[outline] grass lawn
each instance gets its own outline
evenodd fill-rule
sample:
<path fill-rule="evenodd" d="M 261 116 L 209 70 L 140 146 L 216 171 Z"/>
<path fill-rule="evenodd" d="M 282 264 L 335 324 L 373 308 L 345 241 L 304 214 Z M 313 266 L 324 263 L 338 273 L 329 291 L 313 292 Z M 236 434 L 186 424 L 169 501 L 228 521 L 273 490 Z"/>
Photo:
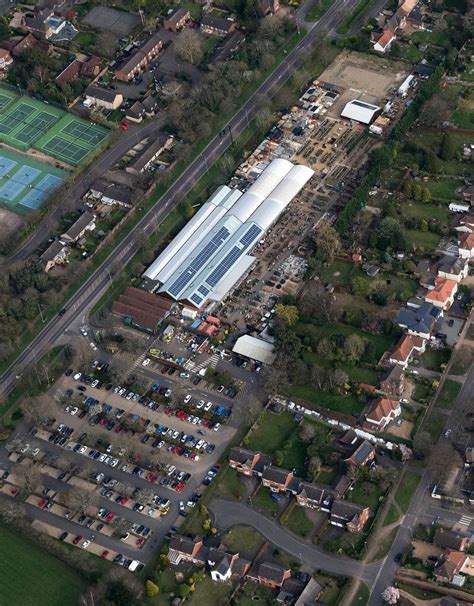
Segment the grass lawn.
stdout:
<path fill-rule="evenodd" d="M 260 486 L 257 492 L 252 499 L 252 505 L 255 509 L 268 514 L 275 515 L 279 512 L 279 504 L 270 497 L 271 493 L 270 489 L 264 486 Z"/>
<path fill-rule="evenodd" d="M 276 592 L 270 588 L 259 585 L 251 582 L 247 582 L 244 587 L 242 593 L 239 597 L 236 603 L 239 606 L 255 606 L 256 603 L 267 604 L 271 604 Z"/>
<path fill-rule="evenodd" d="M 81 31 L 74 37 L 74 44 L 81 48 L 87 52 L 91 52 L 94 47 L 96 39 L 96 34 L 93 32 Z"/>
<path fill-rule="evenodd" d="M 446 39 L 446 32 L 440 31 L 416 31 L 411 36 L 411 40 L 418 43 L 425 44 L 431 44 L 437 46 L 442 46 Z"/>
<path fill-rule="evenodd" d="M 447 348 L 441 349 L 429 349 L 422 355 L 421 359 L 421 363 L 423 367 L 429 370 L 437 371 L 441 371 L 441 365 L 445 364 L 449 361 L 451 354 L 451 350 Z"/>
<path fill-rule="evenodd" d="M 377 550 L 371 559 L 373 561 L 381 560 L 386 557 L 390 549 L 393 542 L 398 531 L 398 527 L 393 527 L 389 532 L 384 538 L 380 540 Z"/>
<path fill-rule="evenodd" d="M 296 505 L 293 508 L 285 523 L 289 530 L 298 535 L 305 538 L 310 534 L 313 529 L 313 524 L 306 515 L 305 508 Z"/>
<path fill-rule="evenodd" d="M 432 393 L 432 389 L 430 385 L 425 383 L 417 382 L 414 390 L 411 397 L 417 402 L 424 403 L 428 401 Z"/>
<path fill-rule="evenodd" d="M 446 380 L 438 396 L 436 403 L 436 407 L 447 409 L 451 409 L 454 405 L 456 399 L 461 389 L 461 384 L 455 381 L 451 380 Z"/>
<path fill-rule="evenodd" d="M 348 375 L 350 380 L 358 383 L 362 382 L 370 384 L 377 384 L 379 373 L 375 370 L 371 368 L 367 368 L 355 365 L 345 362 L 338 362 L 338 368 L 345 371 Z M 316 364 L 321 367 L 326 368 L 332 368 L 333 366 L 330 360 L 324 358 L 313 352 L 306 351 L 303 355 L 303 360 L 310 364 Z"/>
<path fill-rule="evenodd" d="M 360 480 L 349 494 L 348 500 L 363 506 L 367 506 L 371 509 L 371 513 L 374 513 L 380 504 L 380 498 L 384 492 L 374 483 L 361 481 Z"/>
<path fill-rule="evenodd" d="M 348 33 L 353 26 L 360 19 L 371 4 L 371 0 L 358 0 L 357 4 L 351 12 L 337 25 L 336 30 L 338 34 L 344 34 Z"/>
<path fill-rule="evenodd" d="M 0 598 L 0 605 L 5 606 L 76 606 L 79 602 L 79 598 L 87 585 L 86 580 L 75 570 L 33 543 L 21 537 L 2 526 L 0 530 L 0 565 L 1 569 Z"/>
<path fill-rule="evenodd" d="M 370 594 L 369 590 L 366 585 L 362 582 L 360 582 L 358 590 L 351 602 L 350 606 L 363 606 L 368 602 Z"/>
<path fill-rule="evenodd" d="M 233 586 L 231 583 L 215 582 L 207 575 L 202 582 L 196 585 L 196 590 L 186 600 L 186 602 L 193 606 L 209 606 L 209 604 L 226 604 L 233 590 Z"/>
<path fill-rule="evenodd" d="M 395 494 L 394 499 L 404 514 L 407 511 L 420 479 L 419 475 L 410 471 L 405 471 L 401 479 L 401 481 Z"/>
<path fill-rule="evenodd" d="M 440 129 L 434 132 L 423 129 L 418 129 L 413 137 L 417 144 L 430 149 L 437 153 L 444 132 Z M 449 175 L 458 176 L 458 177 L 471 172 L 471 163 L 468 161 L 464 161 L 456 158 L 448 161 L 439 160 L 441 170 L 439 171 Z M 457 149 L 462 150 L 462 145 L 466 143 L 466 137 L 464 134 L 451 132 L 450 134 Z"/>
<path fill-rule="evenodd" d="M 398 521 L 399 517 L 397 510 L 393 504 L 391 504 L 389 509 L 387 513 L 383 522 L 383 526 L 387 526 Z"/>
<path fill-rule="evenodd" d="M 295 430 L 288 440 L 285 449 L 284 463 L 286 468 L 291 469 L 295 469 L 297 475 L 304 475 L 306 471 L 306 466 L 305 462 L 307 458 L 307 450 L 308 444 L 301 441 L 297 432 Z"/>
<path fill-rule="evenodd" d="M 245 526 L 235 526 L 229 530 L 223 538 L 223 542 L 230 551 L 246 555 L 251 557 L 255 556 L 262 542 L 262 537 L 255 529 Z"/>
<path fill-rule="evenodd" d="M 458 127 L 465 129 L 470 129 L 474 128 L 474 116 L 473 111 L 457 109 L 453 114 L 453 120 Z"/>
<path fill-rule="evenodd" d="M 431 219 L 436 219 L 447 223 L 451 216 L 447 206 L 438 206 L 431 204 L 410 204 L 412 205 L 405 204 L 402 208 L 402 212 L 404 216 L 420 219 L 424 219 L 428 221 Z"/>
<path fill-rule="evenodd" d="M 357 399 L 355 395 L 344 396 L 340 394 L 316 389 L 309 385 L 301 385 L 297 386 L 292 386 L 289 391 L 291 396 L 314 404 L 318 406 L 350 415 L 358 416 L 365 407 L 365 404 Z"/>
<path fill-rule="evenodd" d="M 317 482 L 323 484 L 331 485 L 334 480 L 338 477 L 338 473 L 336 469 L 334 468 L 330 468 L 332 469 L 321 469 L 317 477 Z"/>
<path fill-rule="evenodd" d="M 373 362 L 377 362 L 385 351 L 392 343 L 393 339 L 389 336 L 377 334 L 375 335 L 353 327 L 340 323 L 332 323 L 325 326 L 323 331 L 322 336 L 328 338 L 334 334 L 341 334 L 346 337 L 352 334 L 356 334 L 363 338 L 364 338 L 373 343 L 375 351 L 373 359 L 366 361 Z"/>
<path fill-rule="evenodd" d="M 286 411 L 278 415 L 265 410 L 260 419 L 256 428 L 244 441 L 245 446 L 251 450 L 262 451 L 267 454 L 273 454 L 282 447 L 283 444 L 295 429 L 296 425 L 294 419 L 294 415 Z"/>
<path fill-rule="evenodd" d="M 336 260 L 328 266 L 321 269 L 319 273 L 320 279 L 324 282 L 329 282 L 337 286 L 341 285 L 346 286 L 349 284 L 351 279 L 357 276 L 365 276 L 365 274 L 358 266 L 351 262 L 347 262 Z"/>
<path fill-rule="evenodd" d="M 434 200 L 440 200 L 444 202 L 450 202 L 456 195 L 456 190 L 463 185 L 462 181 L 458 179 L 440 179 L 436 181 L 431 181 L 426 184 L 429 189 Z"/>
<path fill-rule="evenodd" d="M 310 22 L 314 22 L 320 19 L 334 3 L 334 0 L 318 0 L 314 4 L 310 11 L 309 11 L 305 17 L 305 21 Z"/>
<path fill-rule="evenodd" d="M 423 427 L 423 431 L 425 431 L 429 434 L 432 439 L 433 443 L 437 442 L 446 423 L 447 417 L 435 410 L 428 418 L 424 426 Z"/>
<path fill-rule="evenodd" d="M 464 375 L 469 369 L 471 365 L 474 361 L 474 351 L 471 347 L 467 346 L 463 346 L 455 352 L 453 362 L 450 371 L 451 374 L 456 375 Z"/>
<path fill-rule="evenodd" d="M 245 494 L 245 488 L 240 480 L 239 475 L 236 471 L 230 467 L 227 467 L 224 471 L 220 478 L 218 487 L 216 493 L 225 499 L 236 500 L 240 501 Z"/>
<path fill-rule="evenodd" d="M 440 235 L 427 231 L 426 232 L 416 229 L 405 229 L 404 227 L 403 232 L 404 236 L 410 249 L 417 250 L 421 248 L 426 252 L 434 252 L 438 246 L 440 239 Z"/>
<path fill-rule="evenodd" d="M 338 586 L 337 578 L 320 573 L 314 575 L 315 580 L 323 587 L 323 591 L 321 597 L 319 598 L 321 602 L 327 606 L 338 606 L 341 602 L 343 592 L 343 588 Z"/>

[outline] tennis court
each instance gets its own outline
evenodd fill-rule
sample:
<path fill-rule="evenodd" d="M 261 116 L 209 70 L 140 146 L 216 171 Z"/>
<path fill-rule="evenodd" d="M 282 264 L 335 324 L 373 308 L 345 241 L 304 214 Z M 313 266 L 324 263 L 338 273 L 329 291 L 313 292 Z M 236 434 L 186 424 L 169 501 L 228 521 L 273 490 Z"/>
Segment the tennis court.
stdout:
<path fill-rule="evenodd" d="M 61 170 L 25 157 L 19 154 L 1 149 L 0 154 L 0 205 L 19 212 L 39 208 L 53 190 L 60 186 L 67 173 Z"/>
<path fill-rule="evenodd" d="M 9 145 L 23 151 L 34 148 L 71 165 L 76 166 L 81 162 L 107 138 L 108 131 L 104 128 L 32 98 L 15 96 L 6 86 L 0 84 L 0 140 Z"/>

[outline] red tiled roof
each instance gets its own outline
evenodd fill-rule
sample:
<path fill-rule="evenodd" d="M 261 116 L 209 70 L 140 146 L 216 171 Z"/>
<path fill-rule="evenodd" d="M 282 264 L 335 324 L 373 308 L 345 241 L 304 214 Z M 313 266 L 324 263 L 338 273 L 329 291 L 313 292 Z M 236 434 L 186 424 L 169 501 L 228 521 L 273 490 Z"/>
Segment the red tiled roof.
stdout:
<path fill-rule="evenodd" d="M 453 280 L 442 278 L 435 278 L 435 288 L 428 292 L 425 296 L 425 301 L 444 303 L 450 299 L 457 287 L 457 283 Z"/>
<path fill-rule="evenodd" d="M 474 234 L 465 232 L 467 233 L 465 233 L 461 234 L 459 238 L 459 247 L 461 248 L 470 250 L 470 249 L 474 248 Z"/>
<path fill-rule="evenodd" d="M 384 417 L 388 417 L 390 413 L 397 409 L 400 406 L 398 401 L 385 398 L 380 398 L 373 404 L 366 415 L 366 419 L 370 421 L 371 420 L 381 421 Z"/>
<path fill-rule="evenodd" d="M 406 362 L 409 358 L 414 348 L 413 338 L 409 335 L 403 335 L 399 341 L 394 351 L 390 354 L 390 358 L 396 360 L 400 362 Z"/>
<path fill-rule="evenodd" d="M 379 39 L 376 43 L 384 49 L 385 49 L 395 37 L 395 34 L 391 31 L 387 29 Z"/>

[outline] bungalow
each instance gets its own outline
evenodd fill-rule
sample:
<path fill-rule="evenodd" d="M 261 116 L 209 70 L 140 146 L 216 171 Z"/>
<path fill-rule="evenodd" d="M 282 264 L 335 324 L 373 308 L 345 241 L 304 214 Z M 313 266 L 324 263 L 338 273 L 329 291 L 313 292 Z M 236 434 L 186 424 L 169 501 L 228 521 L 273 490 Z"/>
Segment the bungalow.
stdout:
<path fill-rule="evenodd" d="M 457 289 L 457 281 L 447 279 L 445 278 L 439 277 L 435 279 L 435 287 L 425 295 L 425 301 L 445 311 L 449 309 L 452 306 Z"/>
<path fill-rule="evenodd" d="M 380 387 L 383 392 L 389 395 L 396 396 L 401 396 L 405 390 L 406 384 L 406 380 L 403 367 L 395 363 L 388 371 L 385 377 L 380 382 Z"/>
<path fill-rule="evenodd" d="M 443 528 L 439 528 L 436 532 L 433 539 L 433 543 L 437 546 L 443 549 L 448 549 L 455 550 L 461 552 L 465 552 L 469 546 L 469 537 L 461 535 L 451 530 L 448 530 Z"/>
<path fill-rule="evenodd" d="M 123 102 L 123 98 L 122 94 L 113 90 L 108 88 L 104 88 L 94 85 L 89 85 L 85 91 L 85 102 L 89 105 L 94 105 L 109 110 L 114 110 L 120 107 Z"/>
<path fill-rule="evenodd" d="M 297 504 L 303 507 L 311 509 L 320 510 L 329 513 L 333 502 L 335 498 L 335 494 L 328 487 L 320 485 L 312 484 L 308 482 L 300 482 L 299 492 L 296 496 L 296 500 Z"/>
<path fill-rule="evenodd" d="M 201 30 L 203 33 L 218 36 L 226 36 L 231 33 L 236 29 L 236 25 L 235 21 L 228 19 L 224 19 L 220 18 L 207 14 L 206 14 L 201 21 Z"/>
<path fill-rule="evenodd" d="M 190 11 L 185 8 L 179 8 L 176 10 L 170 10 L 168 14 L 165 18 L 163 22 L 164 28 L 175 33 L 182 29 L 191 18 Z"/>
<path fill-rule="evenodd" d="M 399 401 L 386 398 L 379 398 L 370 406 L 365 416 L 366 423 L 370 425 L 372 429 L 379 431 L 383 431 L 387 425 L 401 414 L 401 407 Z"/>
<path fill-rule="evenodd" d="M 459 257 L 463 259 L 470 259 L 474 257 L 474 233 L 469 233 L 465 232 L 459 236 L 458 241 Z"/>
<path fill-rule="evenodd" d="M 174 145 L 174 140 L 173 136 L 159 135 L 152 140 L 147 141 L 147 145 L 134 161 L 126 167 L 125 171 L 137 175 L 138 175 L 147 171 L 157 162 L 160 155 L 164 152 L 171 149 Z"/>
<path fill-rule="evenodd" d="M 306 606 L 311 605 L 315 606 L 318 602 L 319 597 L 320 598 L 323 591 L 323 587 L 312 577 L 297 600 L 294 606 Z"/>
<path fill-rule="evenodd" d="M 60 241 L 66 244 L 71 244 L 75 243 L 84 235 L 86 231 L 92 231 L 96 228 L 95 221 L 95 215 L 87 211 L 86 211 L 73 224 L 65 233 L 60 236 Z"/>
<path fill-rule="evenodd" d="M 466 554 L 459 551 L 448 549 L 439 558 L 434 570 L 434 575 L 437 581 L 443 583 L 453 583 L 454 577 L 460 573 L 468 558 Z"/>
<path fill-rule="evenodd" d="M 438 268 L 438 275 L 439 277 L 454 281 L 458 283 L 467 277 L 468 273 L 468 263 L 466 259 L 451 257 L 445 257 L 441 262 Z"/>
<path fill-rule="evenodd" d="M 122 66 L 115 70 L 115 77 L 119 80 L 126 82 L 130 80 L 142 72 L 159 53 L 163 46 L 163 42 L 160 36 L 155 34 L 140 47 L 134 51 L 130 58 L 123 63 Z"/>
<path fill-rule="evenodd" d="M 192 563 L 199 566 L 203 566 L 205 563 L 205 549 L 204 549 L 202 537 L 197 536 L 193 539 L 180 535 L 174 535 L 170 541 L 168 555 L 169 562 L 174 565 L 178 565 L 183 561 Z"/>
<path fill-rule="evenodd" d="M 349 465 L 353 465 L 364 466 L 375 458 L 375 448 L 369 441 L 364 439 L 361 443 L 347 459 L 345 459 L 345 463 Z"/>
<path fill-rule="evenodd" d="M 44 271 L 49 272 L 54 266 L 59 265 L 65 265 L 67 261 L 67 250 L 66 246 L 59 241 L 54 241 L 43 253 L 40 257 L 40 261 L 44 264 Z"/>
<path fill-rule="evenodd" d="M 255 563 L 247 574 L 247 579 L 255 582 L 267 587 L 274 588 L 280 588 L 286 579 L 290 578 L 291 574 L 291 570 L 285 568 L 279 564 L 267 561 L 259 564 Z"/>
<path fill-rule="evenodd" d="M 126 208 L 131 208 L 135 200 L 139 197 L 139 193 L 121 184 L 112 182 L 105 179 L 97 179 L 91 186 L 86 196 L 88 198 L 109 206 L 118 206 Z"/>
<path fill-rule="evenodd" d="M 431 338 L 432 333 L 437 331 L 442 324 L 443 310 L 426 301 L 417 309 L 402 307 L 395 321 L 400 327 L 406 329 L 409 334 L 418 336 L 427 339 Z"/>
<path fill-rule="evenodd" d="M 403 335 L 400 339 L 389 357 L 389 363 L 401 366 L 404 369 L 406 369 L 410 360 L 414 354 L 425 352 L 426 340 L 420 337 L 411 335 Z"/>
<path fill-rule="evenodd" d="M 265 466 L 262 476 L 262 482 L 263 486 L 268 487 L 273 492 L 285 492 L 288 488 L 291 481 L 294 477 L 293 472 L 288 470 L 271 465 Z"/>
<path fill-rule="evenodd" d="M 254 469 L 261 456 L 261 452 L 255 452 L 239 447 L 235 447 L 230 450 L 229 457 L 229 465 L 238 472 L 248 476 L 254 475 Z"/>
<path fill-rule="evenodd" d="M 343 500 L 336 500 L 333 504 L 329 520 L 331 525 L 344 528 L 350 532 L 360 532 L 365 525 L 370 515 L 370 511 L 368 507 L 364 507 L 352 502 Z"/>

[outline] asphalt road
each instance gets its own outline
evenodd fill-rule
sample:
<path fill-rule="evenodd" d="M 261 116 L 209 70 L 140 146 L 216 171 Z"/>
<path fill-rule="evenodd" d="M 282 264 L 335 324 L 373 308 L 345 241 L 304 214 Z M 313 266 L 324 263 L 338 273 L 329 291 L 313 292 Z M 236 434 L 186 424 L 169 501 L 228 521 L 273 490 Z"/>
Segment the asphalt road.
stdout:
<path fill-rule="evenodd" d="M 407 513 L 404 517 L 389 553 L 382 563 L 367 606 L 378 606 L 382 604 L 381 594 L 387 586 L 393 583 L 398 567 L 394 559 L 397 553 L 403 552 L 411 540 L 413 531 L 420 522 L 426 524 L 434 521 L 438 518 L 452 524 L 457 521 L 464 513 L 473 515 L 471 510 L 466 510 L 460 507 L 456 509 L 457 514 L 448 508 L 441 507 L 441 502 L 431 498 L 429 488 L 434 480 L 431 470 L 428 466 L 424 471 Z M 472 398 L 474 391 L 474 366 L 472 366 L 460 392 L 455 405 L 445 425 L 439 441 L 446 440 L 443 436 L 445 429 L 452 427 L 458 416 L 457 410 L 462 403 Z"/>
<path fill-rule="evenodd" d="M 304 57 L 307 51 L 315 48 L 318 41 L 332 31 L 342 17 L 354 7 L 358 0 L 337 0 L 330 9 L 311 30 L 276 68 L 228 123 L 225 136 L 217 135 L 175 181 L 167 191 L 131 230 L 121 243 L 85 282 L 66 304 L 67 312 L 61 317 L 54 317 L 6 370 L 0 377 L 0 393 L 6 395 L 12 390 L 19 374 L 40 359 L 42 355 L 50 349 L 68 326 L 79 317 L 85 315 L 94 304 L 107 289 L 111 280 L 111 269 L 118 264 L 124 266 L 132 259 L 143 236 L 149 237 L 176 206 L 181 198 L 175 194 L 189 192 L 196 183 L 232 143 L 232 137 L 237 137 L 247 126 L 259 110 L 258 100 L 263 96 L 272 97 L 291 76 Z M 378 12 L 378 5 L 371 8 L 372 12 Z"/>
<path fill-rule="evenodd" d="M 221 500 L 213 500 L 209 507 L 215 516 L 216 526 L 222 531 L 236 525 L 244 525 L 253 527 L 278 548 L 289 554 L 312 570 L 319 569 L 334 574 L 359 578 L 371 586 L 376 578 L 380 563 L 362 564 L 348 558 L 330 555 L 321 548 L 297 537 L 274 521 L 259 513 L 243 504 Z"/>

